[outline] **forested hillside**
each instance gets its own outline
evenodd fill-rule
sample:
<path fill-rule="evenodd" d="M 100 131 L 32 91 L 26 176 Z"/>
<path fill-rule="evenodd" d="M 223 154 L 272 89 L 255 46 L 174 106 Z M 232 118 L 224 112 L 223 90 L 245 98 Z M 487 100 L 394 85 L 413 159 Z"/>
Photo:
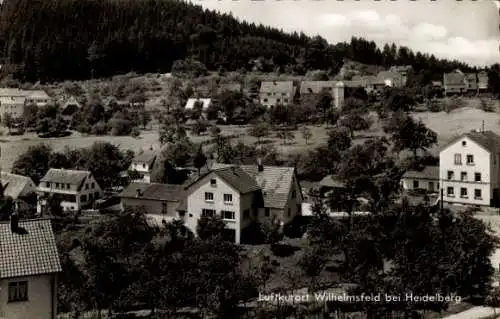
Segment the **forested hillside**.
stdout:
<path fill-rule="evenodd" d="M 386 45 L 383 49 L 377 48 L 374 42 L 353 38 L 350 43 L 329 44 L 320 37 L 311 38 L 301 33 L 288 34 L 273 28 L 239 21 L 230 15 L 213 12 L 185 2 L 173 0 L 4 0 L 0 7 L 0 55 L 6 64 L 5 70 L 11 70 L 17 78 L 28 81 L 41 80 L 42 82 L 105 76 L 133 71 L 138 73 L 153 72 L 169 72 L 175 60 L 193 58 L 200 61 L 210 70 L 229 70 L 250 69 L 257 65 L 265 72 L 280 70 L 288 73 L 303 74 L 306 70 L 321 69 L 336 73 L 342 65 L 344 58 L 364 63 L 387 66 L 396 64 L 413 65 L 417 72 L 423 71 L 425 79 L 435 76 L 441 77 L 442 72 L 458 67 L 467 70 L 466 66 L 457 62 L 439 60 L 432 56 L 412 52 L 409 48 Z"/>

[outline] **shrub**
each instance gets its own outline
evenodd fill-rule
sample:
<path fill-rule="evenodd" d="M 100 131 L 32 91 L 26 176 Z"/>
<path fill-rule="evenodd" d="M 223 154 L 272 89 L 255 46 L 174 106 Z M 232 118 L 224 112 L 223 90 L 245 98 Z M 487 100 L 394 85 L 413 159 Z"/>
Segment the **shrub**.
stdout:
<path fill-rule="evenodd" d="M 435 100 L 432 100 L 427 103 L 427 107 L 430 112 L 441 112 L 443 109 L 443 105 L 439 103 L 439 102 Z"/>
<path fill-rule="evenodd" d="M 296 251 L 300 250 L 300 248 L 298 247 L 286 244 L 272 244 L 271 246 L 271 250 L 276 257 L 288 257 L 293 255 Z"/>
<path fill-rule="evenodd" d="M 100 135 L 105 135 L 108 133 L 109 129 L 108 125 L 105 122 L 101 121 L 100 121 L 93 126 L 91 130 L 91 134 Z"/>

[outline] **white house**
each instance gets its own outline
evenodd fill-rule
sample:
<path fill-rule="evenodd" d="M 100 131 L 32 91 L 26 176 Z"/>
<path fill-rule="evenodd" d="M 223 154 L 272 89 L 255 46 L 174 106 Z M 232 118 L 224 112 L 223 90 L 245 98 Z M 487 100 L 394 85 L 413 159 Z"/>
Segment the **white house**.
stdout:
<path fill-rule="evenodd" d="M 184 196 L 178 208 L 179 216 L 184 219 L 187 227 L 196 234 L 196 225 L 201 216 L 207 216 L 220 215 L 227 224 L 228 234 L 236 243 L 240 243 L 242 231 L 254 221 L 284 225 L 296 216 L 301 214 L 302 192 L 296 176 L 295 169 L 291 167 L 283 167 L 256 165 L 242 165 L 214 164 L 211 170 L 204 174 L 187 186 Z"/>
<path fill-rule="evenodd" d="M 261 84 L 259 95 L 260 104 L 264 106 L 269 107 L 275 106 L 279 104 L 286 105 L 292 103 L 295 96 L 296 89 L 294 86 L 292 81 L 263 81 Z"/>
<path fill-rule="evenodd" d="M 26 102 L 26 92 L 20 89 L 2 88 L 0 91 L 0 116 L 3 118 L 7 113 L 13 118 L 19 118 L 23 117 L 24 113 L 24 109 Z"/>
<path fill-rule="evenodd" d="M 185 109 L 190 110 L 194 109 L 196 103 L 198 102 L 202 104 L 202 110 L 207 110 L 211 103 L 211 99 L 209 98 L 198 98 L 200 99 L 194 98 L 189 98 L 185 105 Z"/>
<path fill-rule="evenodd" d="M 463 134 L 449 142 L 440 152 L 439 179 L 444 192 L 443 202 L 490 206 L 499 198 L 500 178 L 500 136 L 490 131 L 473 131 L 468 133 Z"/>
<path fill-rule="evenodd" d="M 57 276 L 62 270 L 50 219 L 42 219 L 18 221 L 17 217 L 13 217 L 10 223 L 0 223 L 0 319 L 25 319 L 29 318 L 46 319 L 55 319 L 57 314 Z"/>
<path fill-rule="evenodd" d="M 425 190 L 429 192 L 434 193 L 439 191 L 439 166 L 427 166 L 420 170 L 413 170 L 405 172 L 402 177 L 401 181 L 401 185 L 404 190 Z"/>
<path fill-rule="evenodd" d="M 36 186 L 32 179 L 28 177 L 1 171 L 0 174 L 0 180 L 4 191 L 4 195 L 12 198 L 14 202 L 14 207 L 16 211 L 32 208 L 32 203 L 30 203 L 31 196 L 36 195 Z"/>
<path fill-rule="evenodd" d="M 344 89 L 345 91 L 344 83 L 340 81 L 302 81 L 300 85 L 300 93 L 301 97 L 311 94 L 318 94 L 324 91 L 329 92 L 333 99 L 334 107 L 341 108 L 343 104 L 344 98 Z"/>
<path fill-rule="evenodd" d="M 131 163 L 130 170 L 135 171 L 140 175 L 140 179 L 134 179 L 133 182 L 143 182 L 148 183 L 152 180 L 150 177 L 152 169 L 157 157 L 155 153 L 149 152 L 144 152 L 135 156 Z"/>
<path fill-rule="evenodd" d="M 86 171 L 59 169 L 51 168 L 41 180 L 37 188 L 38 198 L 37 212 L 42 214 L 44 205 L 47 205 L 47 197 L 54 195 L 61 199 L 61 205 L 64 211 L 77 211 L 89 205 L 102 196 L 102 190 L 98 184 L 90 171 Z"/>

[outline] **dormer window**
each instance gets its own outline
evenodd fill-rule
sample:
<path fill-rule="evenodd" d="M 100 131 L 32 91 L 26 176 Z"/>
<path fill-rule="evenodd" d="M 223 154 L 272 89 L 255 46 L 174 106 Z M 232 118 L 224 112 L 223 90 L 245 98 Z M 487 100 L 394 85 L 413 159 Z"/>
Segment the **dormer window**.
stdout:
<path fill-rule="evenodd" d="M 466 146 L 466 141 L 464 141 L 466 140 L 462 141 L 462 146 Z"/>

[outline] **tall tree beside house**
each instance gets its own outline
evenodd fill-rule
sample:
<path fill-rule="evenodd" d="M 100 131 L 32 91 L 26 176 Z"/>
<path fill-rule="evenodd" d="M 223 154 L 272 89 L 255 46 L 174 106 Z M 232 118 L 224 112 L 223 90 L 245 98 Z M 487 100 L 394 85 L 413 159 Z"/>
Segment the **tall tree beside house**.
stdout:
<path fill-rule="evenodd" d="M 223 232 L 226 227 L 225 223 L 220 216 L 215 216 L 211 217 L 201 217 L 198 221 L 196 231 L 199 237 L 204 240 L 207 240 L 223 236 Z"/>
<path fill-rule="evenodd" d="M 270 133 L 270 126 L 268 123 L 264 122 L 260 122 L 255 124 L 249 129 L 248 133 L 252 136 L 257 138 L 257 143 L 259 143 L 260 145 L 261 138 L 268 136 Z"/>
<path fill-rule="evenodd" d="M 326 122 L 327 118 L 327 114 L 328 110 L 332 107 L 333 103 L 333 99 L 330 93 L 326 91 L 321 91 L 323 92 L 320 92 L 319 98 L 316 105 L 316 109 L 324 114 L 323 115 L 324 122 Z"/>
<path fill-rule="evenodd" d="M 34 146 L 30 146 L 27 151 L 18 156 L 18 157 L 13 164 L 12 173 L 30 177 L 36 184 L 44 177 L 49 168 L 49 159 L 51 155 L 52 151 L 51 147 L 45 144 L 41 144 Z"/>
<path fill-rule="evenodd" d="M 201 168 L 202 168 L 207 165 L 207 158 L 204 153 L 201 145 L 200 145 L 197 152 L 194 157 L 193 162 L 195 169 L 196 167 L 198 171 L 198 175 L 200 175 Z"/>

